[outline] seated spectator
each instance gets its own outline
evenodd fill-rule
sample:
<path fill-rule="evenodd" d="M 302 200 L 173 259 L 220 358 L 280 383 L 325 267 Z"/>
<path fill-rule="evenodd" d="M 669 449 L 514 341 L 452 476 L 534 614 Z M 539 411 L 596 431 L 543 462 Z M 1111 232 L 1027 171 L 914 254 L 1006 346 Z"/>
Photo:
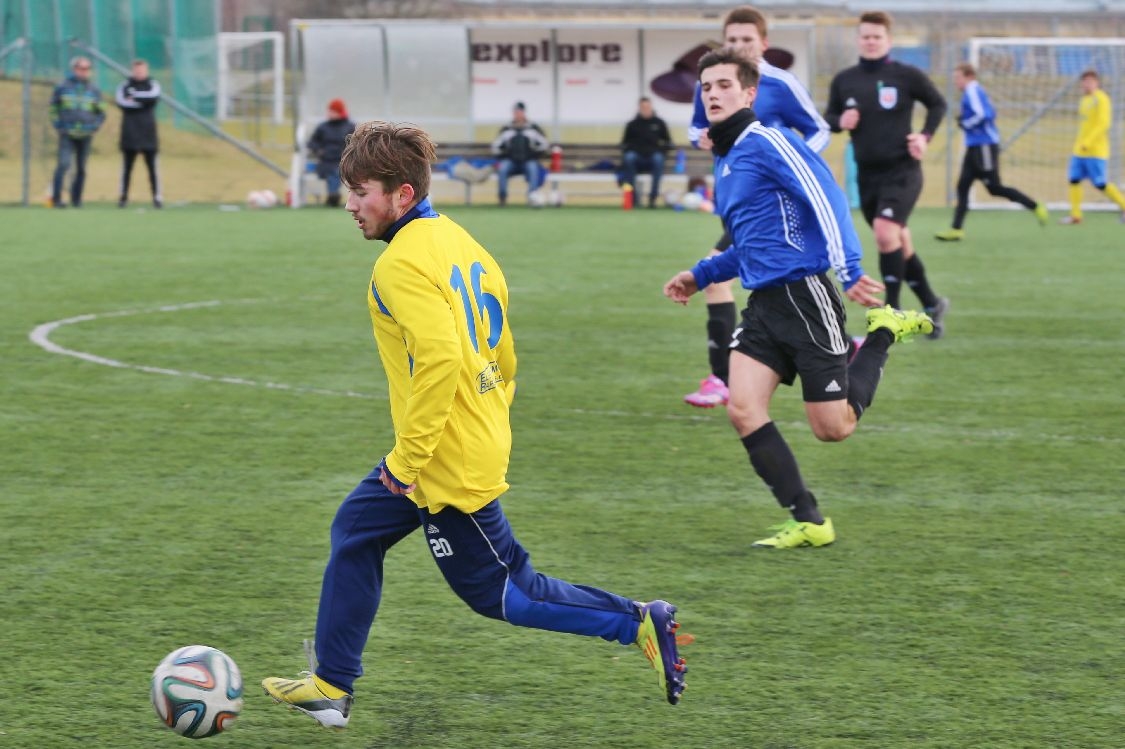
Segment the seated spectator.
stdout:
<path fill-rule="evenodd" d="M 651 208 L 655 207 L 664 168 L 665 154 L 673 145 L 667 125 L 661 118 L 655 115 L 651 101 L 647 96 L 639 99 L 638 114 L 626 126 L 622 141 L 623 155 L 623 163 L 620 177 L 622 184 L 631 186 L 636 196 L 636 175 L 640 172 L 650 172 L 652 176 L 648 205 Z"/>
<path fill-rule="evenodd" d="M 492 152 L 501 158 L 497 166 L 499 203 L 502 207 L 507 204 L 508 189 L 507 185 L 509 177 L 514 174 L 523 174 L 528 185 L 529 202 L 531 202 L 530 195 L 541 186 L 545 175 L 539 160 L 549 149 L 549 143 L 544 133 L 538 126 L 527 119 L 525 105 L 518 101 L 513 108 L 513 120 L 503 127 L 491 146 Z"/>
<path fill-rule="evenodd" d="M 317 160 L 316 173 L 319 178 L 325 180 L 327 189 L 326 206 L 331 207 L 340 206 L 340 196 L 341 182 L 339 174 L 339 163 L 346 144 L 346 138 L 355 130 L 355 123 L 349 119 L 345 103 L 342 99 L 337 98 L 330 101 L 327 108 L 327 120 L 318 125 L 307 145 L 311 155 L 315 156 Z"/>

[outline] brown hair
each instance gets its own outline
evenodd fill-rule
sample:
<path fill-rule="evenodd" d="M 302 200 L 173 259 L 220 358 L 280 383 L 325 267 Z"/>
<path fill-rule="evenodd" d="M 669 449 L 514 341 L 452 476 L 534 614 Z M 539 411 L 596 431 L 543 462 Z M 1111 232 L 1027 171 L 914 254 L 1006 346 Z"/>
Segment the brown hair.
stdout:
<path fill-rule="evenodd" d="M 435 145 L 426 132 L 411 125 L 377 121 L 359 124 L 347 139 L 340 163 L 340 175 L 344 184 L 353 189 L 368 181 L 377 181 L 382 184 L 384 192 L 390 192 L 406 183 L 414 188 L 417 201 L 429 193 L 432 163 L 436 162 Z"/>
<path fill-rule="evenodd" d="M 870 24 L 881 25 L 885 27 L 889 32 L 892 26 L 892 18 L 889 13 L 882 11 L 868 11 L 861 14 L 859 21 L 860 24 L 866 23 Z"/>
<path fill-rule="evenodd" d="M 724 19 L 723 28 L 724 35 L 729 26 L 735 24 L 751 24 L 757 27 L 760 36 L 764 39 L 767 37 L 767 23 L 763 14 L 755 8 L 751 6 L 740 6 L 731 10 Z"/>
<path fill-rule="evenodd" d="M 1080 79 L 1092 78 L 1100 81 L 1100 77 L 1096 70 L 1092 69 L 1087 69 L 1082 72 Z"/>
<path fill-rule="evenodd" d="M 968 62 L 962 62 L 955 66 L 955 71 L 960 71 L 966 78 L 977 78 L 977 72 L 974 66 Z"/>
<path fill-rule="evenodd" d="M 700 60 L 698 66 L 698 73 L 700 77 L 704 69 L 723 64 L 733 64 L 737 66 L 737 76 L 740 83 L 746 88 L 757 87 L 760 79 L 759 69 L 756 63 L 744 56 L 741 50 L 735 50 L 727 46 L 707 53 Z"/>

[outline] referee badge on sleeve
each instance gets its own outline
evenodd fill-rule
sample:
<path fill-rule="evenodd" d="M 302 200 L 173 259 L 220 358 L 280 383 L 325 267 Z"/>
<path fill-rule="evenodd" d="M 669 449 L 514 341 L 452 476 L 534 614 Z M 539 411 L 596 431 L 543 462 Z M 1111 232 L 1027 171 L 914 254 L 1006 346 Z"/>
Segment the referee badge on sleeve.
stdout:
<path fill-rule="evenodd" d="M 896 106 L 898 98 L 897 93 L 897 87 L 884 86 L 879 88 L 879 102 L 883 109 L 892 109 Z"/>

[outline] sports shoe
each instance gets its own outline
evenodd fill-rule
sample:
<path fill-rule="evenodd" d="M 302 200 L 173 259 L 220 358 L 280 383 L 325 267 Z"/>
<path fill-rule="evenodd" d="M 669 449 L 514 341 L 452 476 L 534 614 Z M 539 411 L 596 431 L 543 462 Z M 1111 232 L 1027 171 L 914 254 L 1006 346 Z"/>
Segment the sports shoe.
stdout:
<path fill-rule="evenodd" d="M 901 311 L 889 305 L 881 307 L 868 309 L 866 315 L 868 334 L 880 328 L 885 328 L 893 334 L 896 342 L 909 342 L 916 334 L 920 333 L 928 335 L 934 332 L 935 328 L 933 320 L 926 314 L 911 310 Z"/>
<path fill-rule="evenodd" d="M 1041 226 L 1045 227 L 1049 222 L 1049 214 L 1047 206 L 1042 203 L 1037 203 L 1034 209 L 1034 213 Z"/>
<path fill-rule="evenodd" d="M 722 380 L 712 374 L 701 380 L 699 390 L 684 396 L 684 401 L 692 406 L 707 408 L 724 405 L 729 401 L 729 390 Z"/>
<path fill-rule="evenodd" d="M 1059 220 L 1059 224 L 1064 225 L 1076 225 L 1082 223 L 1082 218 L 1070 215 L 1064 217 Z"/>
<path fill-rule="evenodd" d="M 830 545 L 835 541 L 834 527 L 830 518 L 825 518 L 823 524 L 819 525 L 809 522 L 801 522 L 791 519 L 777 526 L 773 526 L 768 530 L 775 531 L 773 535 L 755 542 L 751 546 L 759 548 L 787 548 L 816 547 Z"/>
<path fill-rule="evenodd" d="M 964 229 L 951 228 L 934 233 L 935 238 L 941 241 L 959 241 L 963 239 L 965 235 Z"/>
<path fill-rule="evenodd" d="M 860 350 L 866 341 L 866 337 L 852 336 L 848 354 L 848 365 L 850 365 L 855 359 Z"/>
<path fill-rule="evenodd" d="M 939 297 L 936 306 L 925 308 L 925 312 L 931 320 L 933 325 L 933 331 L 927 334 L 927 338 L 934 340 L 941 338 L 944 333 L 944 317 L 949 308 L 950 304 L 948 299 L 943 297 Z"/>
<path fill-rule="evenodd" d="M 335 728 L 343 728 L 347 725 L 353 700 L 353 696 L 329 684 L 313 674 L 303 673 L 307 675 L 300 679 L 288 679 L 276 677 L 268 677 L 261 682 L 265 692 L 277 702 L 309 715 L 323 726 Z"/>
<path fill-rule="evenodd" d="M 676 632 L 680 625 L 672 618 L 677 608 L 664 600 L 655 600 L 641 606 L 642 621 L 638 630 L 636 643 L 659 674 L 659 681 L 669 703 L 674 705 L 678 703 L 686 686 L 684 679 L 687 669 L 684 658 L 678 656 Z"/>

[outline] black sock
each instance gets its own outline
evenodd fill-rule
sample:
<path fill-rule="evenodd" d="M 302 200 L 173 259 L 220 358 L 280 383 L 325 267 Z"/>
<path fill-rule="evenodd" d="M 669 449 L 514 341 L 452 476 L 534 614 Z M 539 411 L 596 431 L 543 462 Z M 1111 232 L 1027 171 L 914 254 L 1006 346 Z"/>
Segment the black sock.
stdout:
<path fill-rule="evenodd" d="M 815 498 L 803 482 L 795 457 L 772 420 L 742 439 L 743 444 L 749 455 L 751 463 L 756 472 L 771 490 L 780 505 L 791 512 L 794 518 L 801 522 L 823 523 Z"/>
<path fill-rule="evenodd" d="M 733 332 L 737 324 L 737 306 L 733 301 L 714 304 L 708 304 L 708 316 L 707 327 L 709 360 L 712 373 L 726 384 L 729 373 L 729 346 Z"/>
<path fill-rule="evenodd" d="M 905 273 L 905 263 L 903 250 L 900 248 L 888 253 L 880 253 L 879 258 L 880 270 L 886 289 L 885 300 L 887 304 L 897 309 L 899 308 L 900 289 Z"/>
<path fill-rule="evenodd" d="M 884 328 L 879 328 L 869 334 L 848 367 L 848 402 L 859 419 L 873 400 L 888 354 L 889 347 L 894 341 L 893 333 Z"/>
<path fill-rule="evenodd" d="M 938 299 L 930 287 L 926 275 L 924 266 L 919 256 L 915 254 L 905 261 L 905 271 L 904 276 L 907 283 L 919 299 L 925 308 L 932 308 L 937 305 Z"/>

